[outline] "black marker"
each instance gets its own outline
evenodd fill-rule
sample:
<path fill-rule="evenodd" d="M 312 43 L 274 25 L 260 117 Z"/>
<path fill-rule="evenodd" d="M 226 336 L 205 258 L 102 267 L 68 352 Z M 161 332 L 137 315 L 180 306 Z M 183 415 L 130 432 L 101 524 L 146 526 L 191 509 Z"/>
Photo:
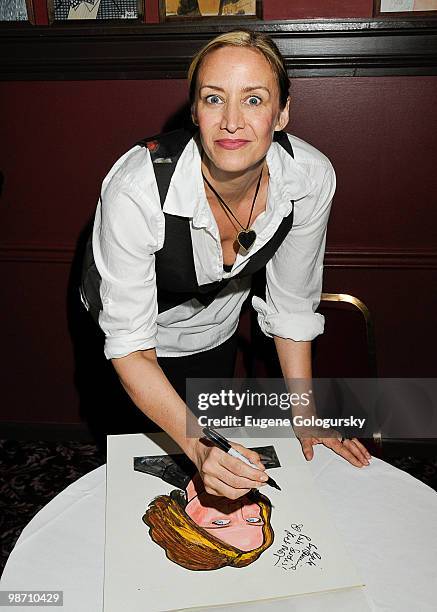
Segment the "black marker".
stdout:
<path fill-rule="evenodd" d="M 239 459 L 248 465 L 256 469 L 260 469 L 243 455 L 231 446 L 228 440 L 216 431 L 208 427 L 204 427 L 202 431 L 206 438 L 210 440 L 214 445 L 221 449 L 228 454 Z M 267 482 L 265 483 L 281 491 L 281 489 L 278 484 L 269 476 Z"/>

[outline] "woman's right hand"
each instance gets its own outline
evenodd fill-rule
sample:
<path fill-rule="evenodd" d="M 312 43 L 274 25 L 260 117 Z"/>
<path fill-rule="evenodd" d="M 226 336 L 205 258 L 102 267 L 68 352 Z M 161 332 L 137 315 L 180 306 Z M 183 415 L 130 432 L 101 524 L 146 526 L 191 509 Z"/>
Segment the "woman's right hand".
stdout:
<path fill-rule="evenodd" d="M 206 492 L 214 495 L 227 497 L 229 499 L 236 499 L 248 493 L 251 489 L 263 486 L 268 478 L 264 467 L 257 452 L 250 450 L 239 444 L 232 442 L 232 446 L 258 467 L 256 468 L 250 466 L 213 445 L 206 440 L 202 438 L 193 440 L 190 457 L 196 466 L 203 481 Z"/>

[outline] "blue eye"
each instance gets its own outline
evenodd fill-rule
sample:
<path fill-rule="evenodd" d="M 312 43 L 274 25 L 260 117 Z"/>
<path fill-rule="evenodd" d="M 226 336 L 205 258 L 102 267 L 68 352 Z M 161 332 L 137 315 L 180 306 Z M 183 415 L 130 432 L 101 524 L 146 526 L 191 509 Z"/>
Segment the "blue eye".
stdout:
<path fill-rule="evenodd" d="M 250 96 L 247 100 L 247 102 L 249 105 L 256 106 L 260 105 L 262 101 L 258 96 Z"/>
<path fill-rule="evenodd" d="M 222 102 L 219 96 L 215 95 L 216 94 L 212 94 L 207 96 L 206 96 L 205 100 L 210 104 L 218 104 Z"/>
<path fill-rule="evenodd" d="M 231 521 L 228 519 L 219 519 L 212 521 L 213 524 L 221 526 L 225 525 L 229 525 Z"/>
<path fill-rule="evenodd" d="M 257 517 L 250 517 L 246 519 L 246 522 L 251 523 L 259 523 L 261 522 L 261 518 Z"/>

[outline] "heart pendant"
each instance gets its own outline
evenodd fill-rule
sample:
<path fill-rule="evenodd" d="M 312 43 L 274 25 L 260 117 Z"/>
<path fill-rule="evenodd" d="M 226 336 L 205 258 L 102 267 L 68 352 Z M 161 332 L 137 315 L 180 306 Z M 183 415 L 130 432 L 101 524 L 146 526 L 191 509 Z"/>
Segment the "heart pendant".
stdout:
<path fill-rule="evenodd" d="M 243 247 L 246 251 L 249 250 L 255 241 L 256 237 L 256 234 L 254 230 L 251 229 L 247 231 L 244 230 L 239 232 L 237 236 L 237 240 L 241 247 Z"/>

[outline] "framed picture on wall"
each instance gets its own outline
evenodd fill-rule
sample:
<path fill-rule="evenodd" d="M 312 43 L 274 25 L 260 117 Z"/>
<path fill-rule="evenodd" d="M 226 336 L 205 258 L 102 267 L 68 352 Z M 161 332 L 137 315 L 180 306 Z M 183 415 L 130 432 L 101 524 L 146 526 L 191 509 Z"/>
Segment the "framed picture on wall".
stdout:
<path fill-rule="evenodd" d="M 9 22 L 20 21 L 24 22 L 29 21 L 33 23 L 33 11 L 32 0 L 0 0 L 0 22 Z"/>
<path fill-rule="evenodd" d="M 165 21 L 177 19 L 223 18 L 248 17 L 261 18 L 262 14 L 262 0 L 159 0 L 160 4 L 160 17 L 161 21 Z"/>
<path fill-rule="evenodd" d="M 50 22 L 63 21 L 90 20 L 142 20 L 144 13 L 144 0 L 47 0 L 48 12 Z"/>
<path fill-rule="evenodd" d="M 381 15 L 386 16 L 394 15 L 410 16 L 428 16 L 437 14 L 437 0 L 374 0 L 374 13 L 376 17 Z"/>

